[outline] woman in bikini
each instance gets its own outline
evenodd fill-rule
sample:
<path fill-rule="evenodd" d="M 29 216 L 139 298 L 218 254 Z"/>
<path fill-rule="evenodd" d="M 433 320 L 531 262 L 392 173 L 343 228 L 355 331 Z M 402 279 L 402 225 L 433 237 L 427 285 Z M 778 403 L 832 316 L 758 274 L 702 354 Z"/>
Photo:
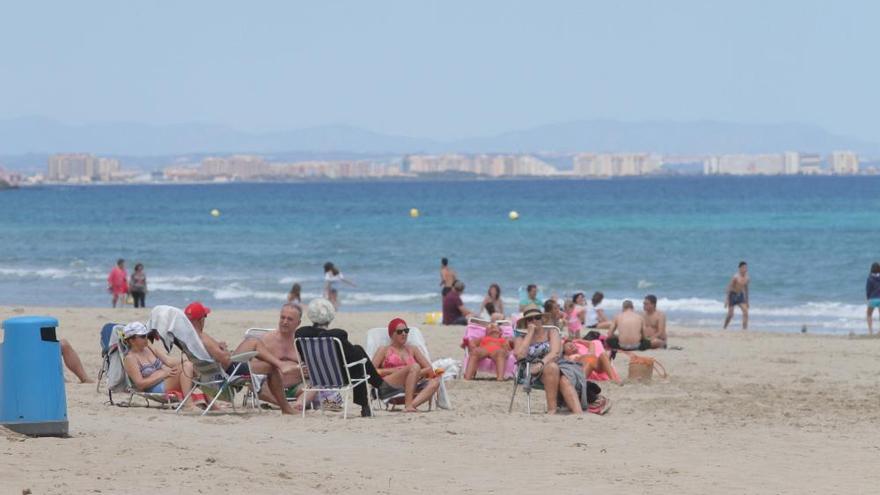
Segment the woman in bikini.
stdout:
<path fill-rule="evenodd" d="M 389 323 L 388 332 L 391 342 L 389 346 L 380 347 L 372 359 L 373 364 L 377 369 L 381 377 L 389 384 L 394 387 L 404 388 L 405 394 L 405 412 L 418 412 L 417 407 L 428 401 L 437 391 L 440 385 L 440 379 L 431 364 L 417 347 L 407 344 L 409 329 L 404 319 L 396 318 Z"/>
<path fill-rule="evenodd" d="M 149 330 L 141 322 L 132 322 L 125 326 L 123 331 L 124 341 L 128 349 L 123 361 L 123 365 L 135 388 L 143 392 L 159 394 L 185 396 L 192 387 L 193 368 L 191 362 L 185 360 L 181 363 L 175 363 L 164 353 L 157 353 L 150 347 L 147 337 Z M 188 407 L 195 408 L 194 404 L 190 402 Z"/>
<path fill-rule="evenodd" d="M 545 389 L 548 414 L 556 414 L 558 399 L 561 395 L 566 406 L 575 414 L 583 413 L 580 399 L 574 387 L 569 380 L 562 375 L 558 364 L 561 348 L 561 342 L 559 334 L 551 329 L 545 329 L 542 324 L 544 315 L 538 306 L 529 304 L 525 307 L 523 317 L 516 323 L 519 329 L 513 351 L 518 360 L 526 359 L 532 362 L 530 369 L 532 375 L 538 376 Z"/>
<path fill-rule="evenodd" d="M 474 378 L 476 374 L 478 362 L 487 357 L 492 359 L 496 366 L 496 378 L 499 382 L 504 380 L 504 373 L 508 357 L 511 351 L 511 345 L 509 341 L 502 337 L 502 333 L 497 324 L 493 322 L 486 327 L 486 335 L 482 337 L 469 348 L 468 353 L 468 360 L 463 378 L 466 380 L 470 380 Z"/>
<path fill-rule="evenodd" d="M 610 379 L 619 385 L 623 384 L 622 380 L 611 362 L 608 353 L 604 352 L 604 347 L 600 340 L 596 340 L 590 341 L 578 339 L 572 339 L 564 341 L 563 348 L 563 355 L 566 360 L 582 364 L 585 376 L 587 379 L 595 381 L 606 381 Z"/>

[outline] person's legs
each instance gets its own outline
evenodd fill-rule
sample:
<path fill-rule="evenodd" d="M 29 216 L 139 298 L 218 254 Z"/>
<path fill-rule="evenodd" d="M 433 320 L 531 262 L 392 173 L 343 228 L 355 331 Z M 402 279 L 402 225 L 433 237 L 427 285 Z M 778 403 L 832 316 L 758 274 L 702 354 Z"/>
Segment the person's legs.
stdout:
<path fill-rule="evenodd" d="M 873 333 L 873 327 L 872 329 L 873 324 L 872 320 L 874 308 L 869 304 L 867 307 L 866 313 L 867 319 L 867 323 L 869 334 L 870 335 L 874 334 Z"/>
<path fill-rule="evenodd" d="M 578 394 L 575 388 L 565 376 L 561 376 L 559 383 L 559 393 L 561 394 L 566 405 L 573 414 L 582 414 L 583 412 Z"/>
<path fill-rule="evenodd" d="M 60 339 L 60 345 L 62 357 L 65 365 L 79 379 L 81 383 L 93 383 L 93 382 L 85 371 L 82 363 L 77 353 L 66 339 Z"/>
<path fill-rule="evenodd" d="M 472 380 L 475 376 L 477 369 L 478 362 L 482 359 L 488 356 L 486 349 L 479 347 L 475 347 L 470 350 L 468 360 L 463 378 L 466 380 Z"/>
<path fill-rule="evenodd" d="M 742 303 L 744 304 L 740 304 L 740 308 L 742 312 L 742 326 L 743 330 L 747 330 L 748 328 L 748 321 L 749 317 L 748 310 L 749 312 L 748 304 Z"/>
<path fill-rule="evenodd" d="M 609 356 L 607 352 L 603 352 L 598 358 L 598 370 L 607 373 L 612 380 L 619 385 L 623 383 L 622 380 L 611 362 Z"/>
<path fill-rule="evenodd" d="M 728 310 L 723 327 L 723 329 L 727 329 L 728 326 L 732 319 L 734 315 L 734 310 L 735 306 L 732 304 L 728 304 L 727 309 Z"/>
<path fill-rule="evenodd" d="M 412 402 L 412 410 L 407 409 L 408 412 L 415 412 L 417 407 L 430 400 L 437 391 L 440 384 L 440 378 L 435 378 L 429 380 L 425 386 L 415 397 Z"/>
<path fill-rule="evenodd" d="M 282 414 L 294 414 L 294 410 L 287 401 L 284 393 L 281 376 L 277 369 L 272 369 L 268 376 L 267 381 L 270 393 L 275 399 L 275 403 L 281 408 Z"/>
<path fill-rule="evenodd" d="M 404 387 L 405 391 L 405 410 L 410 412 L 415 410 L 413 403 L 414 395 L 415 397 L 416 386 L 420 378 L 421 370 L 417 363 L 413 363 L 413 364 L 404 368 L 408 371 L 405 379 L 405 383 Z"/>
<path fill-rule="evenodd" d="M 555 414 L 557 410 L 557 403 L 560 375 L 560 371 L 558 366 L 554 361 L 544 366 L 541 377 L 541 380 L 544 385 L 547 405 L 547 414 Z"/>
<path fill-rule="evenodd" d="M 114 308 L 116 307 L 119 296 L 116 292 L 112 293 L 112 307 Z"/>
<path fill-rule="evenodd" d="M 492 354 L 492 358 L 495 363 L 496 369 L 496 381 L 503 381 L 508 356 L 509 352 L 503 349 L 498 349 Z"/>

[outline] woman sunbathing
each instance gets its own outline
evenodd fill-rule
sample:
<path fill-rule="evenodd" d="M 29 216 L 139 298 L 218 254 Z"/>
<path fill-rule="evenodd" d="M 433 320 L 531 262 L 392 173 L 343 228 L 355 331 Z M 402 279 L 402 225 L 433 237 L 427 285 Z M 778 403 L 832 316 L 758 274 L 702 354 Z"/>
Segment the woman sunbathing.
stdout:
<path fill-rule="evenodd" d="M 192 387 L 192 381 L 193 371 L 192 364 L 186 360 L 181 363 L 174 363 L 165 353 L 156 353 L 149 345 L 147 338 L 149 331 L 141 322 L 132 322 L 125 326 L 123 331 L 124 341 L 129 350 L 125 356 L 123 362 L 124 368 L 135 388 L 143 392 L 168 395 L 178 395 L 181 399 Z M 194 404 L 190 402 L 188 407 L 195 408 Z"/>
<path fill-rule="evenodd" d="M 577 391 L 569 379 L 561 373 L 558 360 L 561 349 L 560 337 L 556 331 L 551 329 L 545 329 L 542 324 L 544 315 L 536 305 L 527 305 L 524 309 L 524 315 L 517 323 L 520 333 L 516 339 L 514 349 L 517 359 L 526 359 L 532 362 L 530 369 L 532 375 L 538 376 L 545 389 L 548 414 L 555 414 L 557 410 L 558 399 L 561 394 L 566 406 L 575 414 L 581 414 L 583 410 Z"/>
<path fill-rule="evenodd" d="M 566 341 L 563 345 L 563 355 L 566 360 L 583 364 L 584 376 L 592 381 L 605 381 L 609 379 L 622 386 L 622 381 L 612 364 L 601 342 L 597 340 L 591 341 L 576 339 Z"/>
<path fill-rule="evenodd" d="M 417 347 L 407 344 L 408 335 L 410 330 L 403 319 L 397 318 L 388 323 L 388 332 L 391 342 L 389 346 L 380 347 L 372 359 L 373 364 L 377 369 L 381 377 L 389 384 L 394 387 L 404 388 L 405 394 L 405 412 L 417 412 L 417 407 L 426 402 L 435 394 L 440 385 L 440 379 L 434 370 L 431 364 Z"/>
<path fill-rule="evenodd" d="M 499 382 L 504 380 L 504 373 L 508 357 L 511 351 L 511 346 L 509 341 L 502 337 L 502 333 L 497 324 L 493 322 L 486 327 L 486 335 L 475 342 L 473 341 L 469 342 L 468 359 L 464 375 L 464 379 L 469 380 L 473 379 L 476 374 L 478 362 L 487 357 L 492 359 L 496 366 L 496 378 Z"/>

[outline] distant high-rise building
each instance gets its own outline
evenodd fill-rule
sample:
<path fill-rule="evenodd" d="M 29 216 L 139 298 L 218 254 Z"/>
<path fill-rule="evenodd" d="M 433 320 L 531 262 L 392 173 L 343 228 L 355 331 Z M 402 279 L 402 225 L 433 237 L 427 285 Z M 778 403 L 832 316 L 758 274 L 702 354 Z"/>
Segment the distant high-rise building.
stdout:
<path fill-rule="evenodd" d="M 645 175 L 655 173 L 661 168 L 663 162 L 660 156 L 646 153 L 626 153 L 604 154 L 581 153 L 576 155 L 573 160 L 573 175 L 599 177 L 630 176 Z"/>
<path fill-rule="evenodd" d="M 704 160 L 703 169 L 705 175 L 789 175 L 801 173 L 801 155 L 796 152 L 786 152 L 784 153 L 762 154 L 728 154 L 717 156 L 710 156 Z"/>
<path fill-rule="evenodd" d="M 496 177 L 507 176 L 536 176 L 553 175 L 558 171 L 551 165 L 533 156 L 527 155 L 475 155 L 446 154 L 442 155 L 409 155 L 405 161 L 405 168 L 411 173 L 417 174 L 466 173 Z"/>
<path fill-rule="evenodd" d="M 832 173 L 842 175 L 859 174 L 859 160 L 856 153 L 848 151 L 834 151 L 829 157 L 829 165 Z"/>
<path fill-rule="evenodd" d="M 120 162 L 115 159 L 96 157 L 90 154 L 82 153 L 74 154 L 59 154 L 51 155 L 48 160 L 48 179 L 56 181 L 109 181 L 115 173 L 120 172 Z"/>

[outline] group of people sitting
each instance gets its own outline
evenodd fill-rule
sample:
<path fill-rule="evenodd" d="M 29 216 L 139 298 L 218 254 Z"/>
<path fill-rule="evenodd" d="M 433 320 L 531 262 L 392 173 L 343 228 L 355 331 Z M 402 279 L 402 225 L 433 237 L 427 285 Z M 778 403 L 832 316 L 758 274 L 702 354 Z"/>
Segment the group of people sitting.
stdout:
<path fill-rule="evenodd" d="M 439 375 L 418 347 L 406 343 L 410 331 L 404 319 L 396 318 L 388 324 L 389 345 L 381 346 L 371 359 L 362 347 L 351 343 L 345 330 L 329 327 L 335 316 L 335 306 L 328 299 L 318 298 L 308 304 L 307 315 L 312 324 L 301 326 L 303 312 L 300 305 L 289 303 L 282 305 L 277 328 L 259 336 L 249 335 L 231 351 L 226 343 L 211 336 L 205 329 L 210 309 L 196 301 L 185 308 L 184 313 L 191 323 L 208 354 L 230 374 L 243 375 L 254 374 L 266 376 L 266 385 L 258 392 L 262 401 L 278 406 L 283 414 L 292 414 L 315 401 L 316 392 L 302 393 L 303 378 L 299 365 L 300 357 L 295 344 L 295 338 L 326 336 L 340 339 L 346 361 L 350 363 L 366 358 L 365 367 L 369 385 L 375 390 L 376 398 L 386 403 L 393 400 L 402 401 L 406 412 L 415 412 L 435 394 L 440 385 Z M 123 359 L 123 366 L 134 387 L 143 392 L 185 396 L 193 386 L 193 364 L 183 357 L 178 363 L 171 359 L 160 346 L 150 345 L 148 338 L 152 331 L 139 321 L 124 326 L 123 337 L 128 351 Z M 371 416 L 366 384 L 361 383 L 353 388 L 353 401 L 361 406 L 361 416 Z M 189 408 L 204 407 L 206 398 L 203 392 L 194 392 Z M 255 357 L 243 365 L 233 361 L 233 355 L 255 351 Z M 363 370 L 353 366 L 350 370 L 352 379 L 363 378 Z"/>
<path fill-rule="evenodd" d="M 657 297 L 652 294 L 646 295 L 642 303 L 643 313 L 637 313 L 631 300 L 623 300 L 621 312 L 612 318 L 607 317 L 603 306 L 604 294 L 596 291 L 589 302 L 583 292 L 579 292 L 563 302 L 553 297 L 542 301 L 536 284 L 529 284 L 519 303 L 520 315 L 530 306 L 542 308 L 546 324 L 556 326 L 570 339 L 578 339 L 587 335 L 598 336 L 601 329 L 606 331 L 607 345 L 613 349 L 632 350 L 667 348 L 666 315 L 657 308 Z M 479 312 L 472 312 L 464 306 L 461 297 L 465 287 L 463 282 L 457 279 L 443 297 L 443 325 L 466 325 L 469 318 L 477 316 L 494 321 L 506 319 L 500 288 L 498 284 L 491 284 L 481 304 Z"/>

